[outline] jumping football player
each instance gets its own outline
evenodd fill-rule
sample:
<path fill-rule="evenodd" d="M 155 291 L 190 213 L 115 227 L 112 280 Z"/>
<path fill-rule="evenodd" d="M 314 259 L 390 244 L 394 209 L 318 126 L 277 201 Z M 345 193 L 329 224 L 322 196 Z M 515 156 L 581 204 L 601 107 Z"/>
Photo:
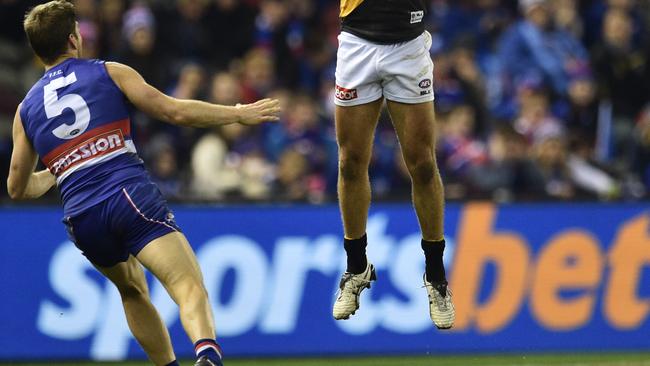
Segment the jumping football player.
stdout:
<path fill-rule="evenodd" d="M 53 1 L 34 7 L 25 17 L 24 26 L 30 45 L 45 66 L 45 74 L 31 89 L 17 110 L 13 125 L 14 146 L 8 180 L 8 192 L 13 199 L 39 198 L 54 185 L 58 186 L 64 205 L 64 221 L 71 239 L 94 266 L 117 286 L 122 300 L 128 324 L 134 336 L 155 365 L 178 365 L 166 327 L 150 301 L 147 284 L 141 264 L 158 278 L 179 307 L 182 325 L 195 346 L 198 366 L 222 365 L 220 346 L 216 342 L 213 316 L 200 270 L 192 249 L 178 227 L 159 190 L 152 182 L 135 150 L 130 131 L 130 104 L 158 119 L 180 126 L 209 127 L 231 123 L 254 125 L 267 121 L 277 121 L 278 101 L 268 99 L 236 107 L 216 105 L 193 100 L 178 100 L 163 94 L 151 86 L 132 68 L 118 63 L 81 59 L 82 43 L 73 5 L 64 1 Z M 34 172 L 39 157 L 48 170 Z"/>
<path fill-rule="evenodd" d="M 422 248 L 424 252 L 426 269 L 423 280 L 428 293 L 430 317 L 439 330 L 453 327 L 455 313 L 450 292 L 447 287 L 443 258 L 445 243 L 443 233 L 443 220 L 444 202 L 443 187 L 435 159 L 435 121 L 433 105 L 433 64 L 430 57 L 431 35 L 425 31 L 424 20 L 427 13 L 426 0 L 341 0 L 340 16 L 342 24 L 336 66 L 335 118 L 339 155 L 338 193 L 344 228 L 344 245 L 347 255 L 347 269 L 340 282 L 340 291 L 333 308 L 334 319 L 348 319 L 359 307 L 359 295 L 376 279 L 375 268 L 366 258 L 366 225 L 371 196 L 368 171 L 376 125 L 385 99 L 411 179 L 413 202 L 422 232 Z"/>

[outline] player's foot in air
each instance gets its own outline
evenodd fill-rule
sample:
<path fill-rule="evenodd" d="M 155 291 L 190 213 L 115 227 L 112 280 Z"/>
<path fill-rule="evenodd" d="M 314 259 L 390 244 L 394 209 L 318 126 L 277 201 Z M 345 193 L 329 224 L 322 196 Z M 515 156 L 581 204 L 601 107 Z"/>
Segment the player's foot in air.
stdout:
<path fill-rule="evenodd" d="M 333 315 L 336 320 L 347 319 L 352 315 L 354 315 L 359 306 L 359 297 L 363 290 L 371 287 L 371 282 L 376 280 L 375 266 L 368 262 L 365 271 L 359 274 L 354 274 L 347 272 L 343 274 L 339 286 L 340 290 L 333 308 Z"/>
<path fill-rule="evenodd" d="M 435 326 L 439 329 L 449 329 L 453 326 L 455 319 L 455 311 L 452 299 L 452 294 L 447 285 L 447 281 L 434 283 L 427 281 L 425 273 L 423 280 L 428 293 L 430 316 Z"/>
<path fill-rule="evenodd" d="M 224 364 L 220 363 L 217 363 L 211 360 L 206 356 L 201 356 L 196 362 L 194 365 L 195 366 L 221 366 Z"/>

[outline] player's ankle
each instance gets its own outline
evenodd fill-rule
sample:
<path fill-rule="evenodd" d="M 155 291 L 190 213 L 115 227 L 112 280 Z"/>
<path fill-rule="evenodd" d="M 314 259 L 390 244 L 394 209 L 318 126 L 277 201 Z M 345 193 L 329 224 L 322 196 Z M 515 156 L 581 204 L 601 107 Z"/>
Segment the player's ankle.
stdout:
<path fill-rule="evenodd" d="M 434 283 L 446 282 L 446 277 L 443 260 L 443 255 L 445 247 L 445 243 L 444 239 L 436 241 L 429 241 L 422 239 L 421 245 L 425 255 L 426 271 L 426 281 Z"/>
<path fill-rule="evenodd" d="M 211 361 L 220 366 L 222 365 L 222 359 L 223 355 L 222 350 L 219 344 L 213 339 L 206 338 L 198 340 L 194 345 L 196 357 L 199 358 L 203 356 L 207 357 Z"/>
<path fill-rule="evenodd" d="M 344 238 L 344 247 L 347 254 L 347 267 L 346 271 L 350 273 L 357 274 L 363 273 L 366 269 L 367 265 L 366 251 L 367 241 L 367 237 L 365 233 L 363 236 L 357 239 L 350 239 Z"/>

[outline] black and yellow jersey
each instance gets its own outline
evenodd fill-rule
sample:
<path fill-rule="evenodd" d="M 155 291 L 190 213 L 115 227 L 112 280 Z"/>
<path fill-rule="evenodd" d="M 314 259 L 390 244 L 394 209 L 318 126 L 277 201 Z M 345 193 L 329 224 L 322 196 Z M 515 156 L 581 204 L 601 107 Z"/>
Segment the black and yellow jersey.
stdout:
<path fill-rule="evenodd" d="M 341 10 L 340 14 L 342 25 L 342 31 L 348 32 L 372 42 L 384 44 L 390 44 L 408 41 L 415 38 L 424 32 L 425 28 L 424 21 L 428 11 L 427 0 L 341 0 Z"/>

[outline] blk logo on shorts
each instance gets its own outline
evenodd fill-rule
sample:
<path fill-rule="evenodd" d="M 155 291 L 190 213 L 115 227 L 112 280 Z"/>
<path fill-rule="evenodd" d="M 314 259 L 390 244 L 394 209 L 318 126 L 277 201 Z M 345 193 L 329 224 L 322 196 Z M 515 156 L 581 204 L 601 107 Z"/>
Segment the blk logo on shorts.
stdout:
<path fill-rule="evenodd" d="M 424 17 L 424 11 L 414 11 L 410 13 L 411 15 L 410 23 L 413 24 L 422 22 L 422 21 Z"/>
<path fill-rule="evenodd" d="M 421 81 L 420 80 L 419 87 L 423 89 L 427 89 L 431 87 L 432 85 L 432 80 L 430 79 L 425 79 Z"/>
<path fill-rule="evenodd" d="M 348 101 L 356 99 L 358 96 L 357 89 L 348 89 L 341 87 L 338 85 L 336 85 L 335 92 L 335 97 L 340 100 L 344 101 Z"/>

